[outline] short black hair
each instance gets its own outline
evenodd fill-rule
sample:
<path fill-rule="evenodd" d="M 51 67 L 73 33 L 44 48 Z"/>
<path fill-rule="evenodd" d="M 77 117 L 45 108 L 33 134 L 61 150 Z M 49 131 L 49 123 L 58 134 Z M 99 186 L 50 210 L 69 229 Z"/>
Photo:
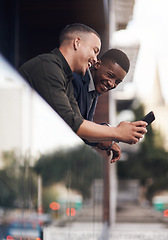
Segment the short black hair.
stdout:
<path fill-rule="evenodd" d="M 101 40 L 100 36 L 95 30 L 88 26 L 81 23 L 75 23 L 67 25 L 66 24 L 65 28 L 63 28 L 59 35 L 59 45 L 61 45 L 63 41 L 69 38 L 68 35 L 69 34 L 71 34 L 76 32 L 87 33 L 93 33 Z"/>
<path fill-rule="evenodd" d="M 103 54 L 100 58 L 100 59 L 102 63 L 103 64 L 108 61 L 108 62 L 110 61 L 114 63 L 116 63 L 122 67 L 125 71 L 127 73 L 128 73 L 130 66 L 130 61 L 126 54 L 122 51 L 118 49 L 114 48 L 113 48 L 109 50 Z"/>

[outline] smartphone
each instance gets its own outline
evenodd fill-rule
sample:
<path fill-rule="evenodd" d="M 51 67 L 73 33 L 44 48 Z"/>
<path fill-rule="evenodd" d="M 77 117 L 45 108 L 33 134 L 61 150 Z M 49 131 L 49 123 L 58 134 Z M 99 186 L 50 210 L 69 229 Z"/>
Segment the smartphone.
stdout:
<path fill-rule="evenodd" d="M 148 124 L 148 125 L 152 123 L 155 119 L 155 115 L 154 114 L 153 111 L 150 112 L 140 120 L 147 122 Z"/>

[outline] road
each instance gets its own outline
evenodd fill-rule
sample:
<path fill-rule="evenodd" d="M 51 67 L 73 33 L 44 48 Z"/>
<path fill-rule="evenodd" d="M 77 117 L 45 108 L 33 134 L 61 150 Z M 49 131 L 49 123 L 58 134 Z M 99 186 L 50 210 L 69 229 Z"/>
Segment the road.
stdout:
<path fill-rule="evenodd" d="M 131 205 L 122 209 L 117 213 L 117 217 L 115 225 L 110 227 L 110 228 L 105 225 L 100 221 L 90 221 L 86 221 L 86 216 L 85 217 L 85 221 L 80 221 L 80 218 L 70 222 L 62 227 L 55 226 L 51 226 L 44 229 L 44 240 L 168 240 L 168 221 L 160 213 L 156 212 L 149 208 L 143 208 L 139 206 L 135 205 Z M 88 211 L 87 215 L 89 215 Z"/>
<path fill-rule="evenodd" d="M 112 240 L 167 240 L 168 238 L 168 228 L 162 223 L 163 224 L 151 223 L 153 224 L 145 223 L 146 224 L 140 223 L 128 223 L 124 224 L 120 223 L 117 223 L 114 229 L 109 229 L 109 233 L 107 230 L 103 237 L 102 234 L 103 225 L 99 223 L 94 223 L 94 225 L 90 223 L 75 223 L 70 226 L 66 228 L 50 227 L 46 228 L 44 232 L 44 240 L 107 240 L 105 239 Z"/>

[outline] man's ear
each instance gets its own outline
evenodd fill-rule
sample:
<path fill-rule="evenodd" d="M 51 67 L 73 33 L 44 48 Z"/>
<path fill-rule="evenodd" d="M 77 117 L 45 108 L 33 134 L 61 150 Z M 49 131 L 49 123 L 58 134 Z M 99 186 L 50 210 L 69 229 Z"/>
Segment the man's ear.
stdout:
<path fill-rule="evenodd" d="M 80 41 L 81 41 L 80 37 L 76 37 L 73 41 L 74 50 L 76 51 L 80 45 Z"/>
<path fill-rule="evenodd" d="M 95 70 L 97 70 L 101 65 L 101 60 L 99 58 L 98 60 L 94 65 Z"/>

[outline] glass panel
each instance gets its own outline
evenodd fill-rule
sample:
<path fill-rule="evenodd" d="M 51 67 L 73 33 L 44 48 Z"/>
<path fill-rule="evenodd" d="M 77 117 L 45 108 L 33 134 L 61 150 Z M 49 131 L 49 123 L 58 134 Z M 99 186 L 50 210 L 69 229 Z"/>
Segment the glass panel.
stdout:
<path fill-rule="evenodd" d="M 0 239 L 42 239 L 44 234 L 46 239 L 70 239 L 76 234 L 84 239 L 89 236 L 93 239 L 97 239 L 96 231 L 100 232 L 100 227 L 102 220 L 102 215 L 103 159 L 95 150 L 85 144 L 37 93 L 32 90 L 22 78 L 5 60 L 0 54 L 0 160 Z"/>

